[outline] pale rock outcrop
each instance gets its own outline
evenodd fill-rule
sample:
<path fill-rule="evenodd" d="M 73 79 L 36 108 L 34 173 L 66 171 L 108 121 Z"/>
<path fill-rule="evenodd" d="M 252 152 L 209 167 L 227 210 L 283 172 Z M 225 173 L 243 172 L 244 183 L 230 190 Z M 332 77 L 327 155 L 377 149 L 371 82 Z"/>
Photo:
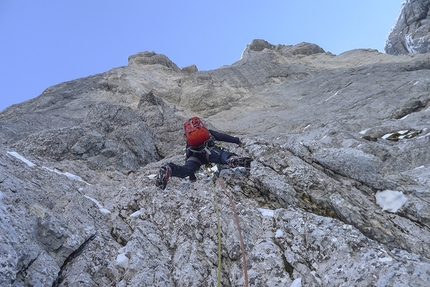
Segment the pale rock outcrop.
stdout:
<path fill-rule="evenodd" d="M 387 39 L 385 47 L 386 53 L 394 55 L 426 53 L 430 52 L 430 15 L 429 11 L 430 7 L 430 1 L 426 0 L 407 0 L 402 3 L 402 7 L 398 18 Z"/>

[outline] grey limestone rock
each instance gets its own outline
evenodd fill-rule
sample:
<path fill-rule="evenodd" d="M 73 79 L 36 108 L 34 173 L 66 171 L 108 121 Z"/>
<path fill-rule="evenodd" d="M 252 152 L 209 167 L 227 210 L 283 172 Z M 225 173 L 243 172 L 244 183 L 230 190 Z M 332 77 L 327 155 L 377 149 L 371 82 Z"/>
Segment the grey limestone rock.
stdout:
<path fill-rule="evenodd" d="M 129 57 L 129 65 L 154 65 L 158 64 L 166 67 L 178 72 L 180 71 L 180 68 L 167 57 L 167 56 L 153 52 L 142 52 L 137 54 L 136 54 Z"/>
<path fill-rule="evenodd" d="M 430 38 L 429 34 L 430 28 L 429 12 L 430 6 L 430 1 L 426 0 L 406 0 L 402 5 L 400 13 L 396 22 L 386 41 L 385 49 L 386 53 L 395 55 L 425 53 L 430 52 Z"/>
<path fill-rule="evenodd" d="M 100 74 L 48 87 L 39 97 L 4 110 L 0 116 L 0 286 L 217 286 L 219 266 L 221 286 L 244 286 L 246 277 L 250 286 L 289 286 L 300 281 L 303 286 L 426 286 L 429 280 L 430 258 L 430 180 L 430 155 L 428 151 L 430 136 L 429 58 L 426 54 L 396 56 L 360 49 L 334 55 L 314 44 L 274 45 L 262 40 L 253 40 L 238 62 L 212 71 L 199 71 L 193 68 L 179 70 L 166 56 L 148 52 L 130 56 L 129 65 Z M 161 165 L 167 162 L 184 163 L 183 120 L 194 115 L 202 116 L 211 128 L 243 138 L 243 146 L 224 144 L 225 149 L 254 158 L 250 173 L 240 168 L 221 170 L 218 181 L 205 169 L 199 170 L 196 183 L 177 178 L 170 179 L 167 190 L 156 189 L 153 179 Z M 245 253 L 243 253 L 235 215 L 228 194 L 232 197 L 239 220 Z M 387 191 L 403 197 L 390 197 L 382 204 L 379 195 Z"/>
<path fill-rule="evenodd" d="M 198 69 L 196 65 L 189 65 L 191 66 L 184 67 L 181 69 L 183 72 L 190 73 L 194 73 L 198 71 Z"/>

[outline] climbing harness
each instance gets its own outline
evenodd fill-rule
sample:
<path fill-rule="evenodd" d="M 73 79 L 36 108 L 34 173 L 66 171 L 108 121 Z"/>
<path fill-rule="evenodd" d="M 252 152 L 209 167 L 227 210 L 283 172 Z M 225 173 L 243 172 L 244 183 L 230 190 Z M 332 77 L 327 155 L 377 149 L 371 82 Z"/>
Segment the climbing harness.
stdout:
<path fill-rule="evenodd" d="M 206 157 L 207 161 L 209 161 L 209 157 L 213 150 L 212 151 L 211 147 L 218 147 L 218 144 L 212 139 L 210 139 L 206 141 L 205 142 L 203 145 L 197 147 L 189 146 L 187 147 L 187 151 L 198 154 L 206 153 Z"/>
<path fill-rule="evenodd" d="M 217 146 L 218 148 L 218 144 L 215 144 L 215 141 L 212 139 L 210 139 L 206 141 L 202 145 L 195 147 L 197 146 L 188 146 L 187 149 L 192 152 L 195 153 L 202 153 L 206 152 L 210 154 L 211 153 L 209 148 L 213 146 Z"/>
<path fill-rule="evenodd" d="M 208 139 L 203 145 L 197 147 L 189 146 L 186 149 L 186 153 L 190 152 L 193 153 L 197 154 L 201 154 L 205 153 L 206 155 L 206 159 L 209 163 L 209 157 L 213 151 L 219 155 L 220 155 L 220 152 L 215 149 L 212 148 L 215 147 L 222 151 L 229 151 L 224 147 L 223 147 L 221 143 L 216 141 L 212 138 Z M 198 162 L 202 165 L 201 161 L 199 160 L 194 156 L 189 156 L 191 157 L 187 158 Z"/>

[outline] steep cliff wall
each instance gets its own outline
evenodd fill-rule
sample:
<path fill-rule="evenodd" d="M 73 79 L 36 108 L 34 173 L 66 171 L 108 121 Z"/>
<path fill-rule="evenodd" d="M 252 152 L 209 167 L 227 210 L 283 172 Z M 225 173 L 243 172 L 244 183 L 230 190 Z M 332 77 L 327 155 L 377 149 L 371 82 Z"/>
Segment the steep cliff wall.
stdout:
<path fill-rule="evenodd" d="M 429 12 L 430 8 L 430 1 L 426 0 L 408 0 L 403 2 L 399 16 L 387 39 L 385 49 L 386 53 L 394 55 L 425 53 L 430 52 L 430 38 L 429 34 L 430 28 Z"/>
<path fill-rule="evenodd" d="M 270 44 L 263 40 L 254 40 L 247 46 L 239 62 L 211 71 L 198 71 L 195 67 L 179 68 L 165 56 L 147 52 L 131 56 L 128 66 L 116 68 L 107 72 L 50 87 L 35 99 L 7 109 L 0 114 L 0 209 L 0 248 L 2 252 L 0 278 L 1 285 L 106 286 L 215 286 L 217 282 L 218 256 L 217 214 L 215 209 L 214 190 L 219 201 L 221 242 L 221 286 L 244 286 L 245 280 L 241 248 L 233 211 L 223 186 L 232 194 L 235 201 L 244 240 L 249 286 L 287 286 L 300 281 L 305 286 L 425 286 L 429 280 L 430 254 L 429 174 L 430 170 L 430 98 L 429 94 L 430 64 L 428 55 L 391 56 L 372 50 L 354 50 L 335 56 L 314 44 L 304 43 L 292 46 Z M 206 171 L 199 172 L 197 182 L 173 178 L 166 191 L 155 188 L 153 178 L 161 164 L 169 161 L 183 163 L 182 121 L 192 115 L 203 116 L 212 128 L 244 138 L 244 147 L 225 146 L 235 152 L 256 159 L 249 174 L 240 169 L 222 171 L 220 181 L 213 186 Z"/>

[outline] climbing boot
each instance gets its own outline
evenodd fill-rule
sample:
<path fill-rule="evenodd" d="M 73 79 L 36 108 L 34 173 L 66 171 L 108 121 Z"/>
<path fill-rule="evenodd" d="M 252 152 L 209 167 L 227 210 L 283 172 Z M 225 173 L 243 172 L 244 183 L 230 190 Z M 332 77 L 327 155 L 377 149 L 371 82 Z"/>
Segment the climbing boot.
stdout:
<path fill-rule="evenodd" d="M 157 176 L 155 184 L 156 184 L 156 186 L 164 190 L 166 187 L 168 182 L 171 175 L 171 169 L 169 165 L 163 165 L 159 170 L 159 172 Z"/>
<path fill-rule="evenodd" d="M 246 170 L 250 170 L 251 168 L 251 163 L 253 160 L 252 158 L 246 157 L 231 156 L 227 161 L 227 164 L 232 167 L 245 167 Z"/>

